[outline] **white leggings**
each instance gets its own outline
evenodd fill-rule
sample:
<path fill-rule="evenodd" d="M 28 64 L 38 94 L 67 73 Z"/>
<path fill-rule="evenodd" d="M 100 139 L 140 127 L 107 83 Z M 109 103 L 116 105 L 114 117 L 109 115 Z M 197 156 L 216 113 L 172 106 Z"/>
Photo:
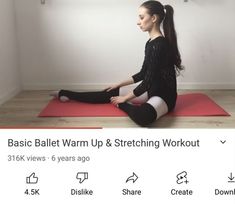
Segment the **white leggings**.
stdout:
<path fill-rule="evenodd" d="M 130 103 L 135 104 L 140 104 L 147 103 L 154 107 L 154 108 L 157 113 L 157 119 L 166 114 L 167 112 L 168 114 L 168 107 L 166 103 L 161 97 L 157 96 L 153 96 L 149 98 L 147 92 L 146 92 L 141 95 L 130 100 Z M 134 84 L 132 85 L 124 86 L 120 88 L 119 95 L 122 96 L 123 96 L 129 93 L 136 88 L 138 84 Z"/>

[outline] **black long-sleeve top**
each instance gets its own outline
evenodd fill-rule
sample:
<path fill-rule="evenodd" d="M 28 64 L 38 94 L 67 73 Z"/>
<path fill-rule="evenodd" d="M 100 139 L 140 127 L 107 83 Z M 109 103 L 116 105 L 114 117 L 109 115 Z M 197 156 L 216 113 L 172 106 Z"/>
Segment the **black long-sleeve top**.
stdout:
<path fill-rule="evenodd" d="M 157 96 L 161 97 L 165 101 L 168 106 L 168 110 L 171 111 L 175 106 L 177 96 L 176 79 L 176 74 L 171 50 L 167 40 L 161 36 L 152 40 L 147 41 L 145 48 L 145 56 L 142 68 L 138 73 L 132 76 L 135 83 L 141 81 L 143 81 L 133 90 L 134 96 L 139 96 L 146 92 L 148 93 L 148 97 Z"/>

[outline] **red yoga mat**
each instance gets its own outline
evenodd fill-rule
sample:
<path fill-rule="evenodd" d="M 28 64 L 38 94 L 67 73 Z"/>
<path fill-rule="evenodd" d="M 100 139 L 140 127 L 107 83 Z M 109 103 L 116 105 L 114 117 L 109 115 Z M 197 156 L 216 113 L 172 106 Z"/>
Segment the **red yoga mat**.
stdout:
<path fill-rule="evenodd" d="M 111 104 L 91 104 L 72 101 L 67 102 L 63 103 L 56 99 L 52 99 L 49 103 L 42 111 L 39 115 L 39 117 L 120 117 L 127 116 L 127 114 L 113 105 Z M 229 114 L 225 111 L 212 100 L 204 94 L 196 93 L 190 94 L 184 94 L 178 96 L 176 106 L 174 111 L 168 115 L 175 116 L 229 116 Z"/>
<path fill-rule="evenodd" d="M 175 116 L 231 116 L 227 112 L 206 95 L 205 94 L 197 93 L 192 93 L 190 94 L 186 94 L 180 95 L 179 94 L 176 102 L 176 106 L 174 110 L 168 115 Z"/>

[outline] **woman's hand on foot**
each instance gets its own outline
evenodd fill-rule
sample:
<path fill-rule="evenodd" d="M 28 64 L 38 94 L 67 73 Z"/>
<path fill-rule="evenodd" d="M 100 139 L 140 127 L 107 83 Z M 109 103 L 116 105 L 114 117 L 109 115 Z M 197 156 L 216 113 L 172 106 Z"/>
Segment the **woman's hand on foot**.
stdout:
<path fill-rule="evenodd" d="M 127 101 L 126 97 L 122 96 L 115 96 L 110 98 L 112 104 L 116 106 L 120 103 L 123 103 Z"/>

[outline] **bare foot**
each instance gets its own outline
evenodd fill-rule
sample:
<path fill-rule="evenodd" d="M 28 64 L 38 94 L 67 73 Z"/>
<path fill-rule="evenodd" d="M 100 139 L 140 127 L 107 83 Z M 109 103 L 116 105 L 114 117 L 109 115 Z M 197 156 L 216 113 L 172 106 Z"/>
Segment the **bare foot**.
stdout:
<path fill-rule="evenodd" d="M 69 101 L 69 98 L 65 96 L 62 96 L 58 99 L 62 102 L 66 102 Z"/>

